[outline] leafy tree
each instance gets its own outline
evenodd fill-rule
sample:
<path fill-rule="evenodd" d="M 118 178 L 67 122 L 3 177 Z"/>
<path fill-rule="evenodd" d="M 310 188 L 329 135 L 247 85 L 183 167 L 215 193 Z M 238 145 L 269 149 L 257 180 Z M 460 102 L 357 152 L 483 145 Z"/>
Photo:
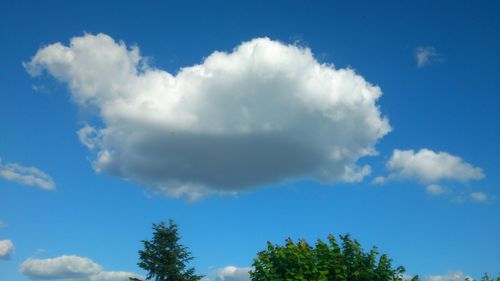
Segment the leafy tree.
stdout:
<path fill-rule="evenodd" d="M 194 268 L 187 268 L 187 265 L 193 258 L 187 247 L 179 244 L 179 236 L 177 226 L 171 219 L 167 227 L 162 221 L 158 224 L 153 224 L 153 236 L 151 240 L 143 240 L 144 250 L 139 251 L 140 260 L 138 266 L 147 271 L 146 280 L 163 281 L 199 281 L 204 276 L 195 275 Z M 133 281 L 142 281 L 135 278 L 129 278 Z"/>
<path fill-rule="evenodd" d="M 304 240 L 299 240 L 296 244 L 291 238 L 287 239 L 284 246 L 276 245 L 268 242 L 266 250 L 259 252 L 253 263 L 254 269 L 249 273 L 252 281 L 273 281 L 278 280 L 301 281 L 402 281 L 402 275 L 406 270 L 402 267 L 392 268 L 392 261 L 385 255 L 379 256 L 378 250 L 374 247 L 368 252 L 364 252 L 357 240 L 352 240 L 349 235 L 340 236 L 341 243 L 339 244 L 333 235 L 329 235 L 326 243 L 319 239 L 313 247 Z"/>

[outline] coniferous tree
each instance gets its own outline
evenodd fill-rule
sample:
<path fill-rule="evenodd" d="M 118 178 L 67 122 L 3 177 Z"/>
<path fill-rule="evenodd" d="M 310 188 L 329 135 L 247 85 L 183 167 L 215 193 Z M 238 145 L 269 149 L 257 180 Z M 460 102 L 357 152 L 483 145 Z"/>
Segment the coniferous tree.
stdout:
<path fill-rule="evenodd" d="M 153 224 L 153 236 L 151 240 L 143 240 L 144 249 L 139 251 L 140 260 L 138 266 L 147 271 L 146 280 L 163 281 L 197 281 L 204 277 L 195 274 L 194 268 L 188 268 L 188 264 L 193 258 L 187 247 L 183 246 L 179 242 L 180 239 L 177 226 L 171 219 L 167 227 L 162 221 L 158 224 Z M 133 281 L 140 281 L 139 279 L 133 278 L 129 279 Z"/>

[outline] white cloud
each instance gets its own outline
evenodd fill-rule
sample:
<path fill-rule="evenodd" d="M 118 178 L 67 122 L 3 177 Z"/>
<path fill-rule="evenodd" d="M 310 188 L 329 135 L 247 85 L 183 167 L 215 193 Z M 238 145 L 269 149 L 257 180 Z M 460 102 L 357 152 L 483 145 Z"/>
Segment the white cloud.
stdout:
<path fill-rule="evenodd" d="M 33 279 L 55 279 L 76 278 L 85 277 L 101 273 L 102 267 L 88 258 L 71 255 L 64 255 L 55 258 L 43 259 L 37 259 L 31 258 L 23 262 L 20 267 L 20 272 Z"/>
<path fill-rule="evenodd" d="M 431 63 L 436 62 L 440 62 L 443 60 L 443 56 L 437 52 L 435 48 L 433 47 L 427 46 L 429 47 L 417 47 L 415 50 L 415 58 L 417 63 L 417 67 L 420 68 Z"/>
<path fill-rule="evenodd" d="M 14 248 L 14 245 L 12 241 L 10 240 L 0 240 L 0 259 L 10 259 L 10 256 Z"/>
<path fill-rule="evenodd" d="M 2 220 L 0 220 L 0 228 L 3 228 L 7 226 L 7 224 Z"/>
<path fill-rule="evenodd" d="M 206 276 L 201 280 L 204 281 L 250 281 L 250 277 L 249 273 L 250 267 L 245 267 L 225 266 L 227 267 L 220 268 L 215 272 L 213 272 L 207 276 Z"/>
<path fill-rule="evenodd" d="M 485 177 L 481 168 L 473 166 L 457 156 L 444 152 L 436 152 L 424 148 L 417 152 L 413 150 L 403 150 L 395 149 L 386 166 L 389 171 L 389 175 L 385 176 L 378 176 L 373 179 L 371 183 L 378 184 L 383 184 L 393 180 L 414 180 L 426 186 L 426 191 L 433 195 L 441 195 L 447 193 L 451 193 L 449 189 L 440 184 L 442 182 L 454 182 L 465 183 L 472 180 L 480 180 Z M 481 192 L 476 192 L 466 196 L 460 195 L 455 197 L 453 201 L 460 203 L 467 201 L 469 199 L 476 201 L 484 201 L 488 199 L 487 195 Z"/>
<path fill-rule="evenodd" d="M 87 147 L 88 149 L 92 150 L 98 146 L 100 137 L 101 137 L 98 131 L 94 128 L 88 125 L 85 125 L 84 127 L 79 130 L 77 134 L 78 134 L 79 139 L 83 145 Z"/>
<path fill-rule="evenodd" d="M 421 279 L 424 281 L 462 281 L 467 279 L 465 278 L 471 278 L 470 276 L 466 275 L 462 272 L 457 271 L 453 271 L 443 275 L 435 275 L 425 276 Z"/>
<path fill-rule="evenodd" d="M 106 271 L 93 275 L 91 275 L 85 278 L 73 279 L 69 279 L 65 281 L 130 281 L 129 278 L 131 277 L 141 279 L 143 279 L 143 277 L 137 274 L 129 272 L 119 271 Z"/>
<path fill-rule="evenodd" d="M 225 266 L 227 267 L 222 268 L 217 271 L 216 281 L 250 281 L 249 271 L 252 268 L 246 267 Z"/>
<path fill-rule="evenodd" d="M 492 200 L 496 199 L 496 197 L 494 196 L 488 195 L 487 193 L 483 192 L 475 192 L 467 193 L 463 192 L 453 197 L 453 202 L 460 204 L 472 201 L 472 202 L 483 203 Z"/>
<path fill-rule="evenodd" d="M 486 193 L 482 192 L 474 192 L 470 194 L 470 199 L 477 202 L 483 202 L 489 199 L 488 195 Z"/>
<path fill-rule="evenodd" d="M 141 56 L 137 47 L 128 48 L 123 42 L 117 42 L 105 34 L 87 35 L 71 39 L 69 46 L 57 43 L 41 48 L 25 67 L 34 76 L 46 71 L 58 80 L 67 83 L 73 100 L 84 110 L 96 113 L 100 119 L 101 126 L 87 125 L 78 132 L 81 142 L 95 154 L 94 170 L 133 181 L 172 197 L 187 196 L 192 198 L 212 193 L 232 193 L 264 185 L 305 178 L 311 178 L 328 183 L 339 181 L 359 181 L 370 172 L 369 166 L 359 167 L 355 164 L 359 158 L 376 154 L 374 146 L 390 129 L 387 118 L 382 117 L 376 102 L 381 95 L 381 90 L 350 69 L 336 69 L 331 65 L 317 63 L 309 48 L 285 44 L 265 38 L 253 39 L 238 46 L 231 52 L 213 52 L 201 64 L 183 68 L 175 75 L 149 66 Z"/>
<path fill-rule="evenodd" d="M 436 184 L 431 184 L 427 186 L 426 189 L 427 192 L 433 195 L 440 195 L 446 192 L 446 189 L 440 185 Z"/>
<path fill-rule="evenodd" d="M 31 279 L 42 279 L 46 280 L 61 279 L 69 281 L 129 281 L 128 277 L 133 277 L 140 278 L 142 277 L 132 272 L 114 271 L 102 271 L 102 266 L 88 258 L 71 255 L 64 255 L 55 258 L 43 259 L 37 259 L 31 258 L 23 262 L 20 267 L 20 272 Z"/>
<path fill-rule="evenodd" d="M 55 190 L 55 184 L 51 177 L 46 174 L 35 167 L 26 167 L 15 163 L 11 163 L 3 164 L 0 157 L 0 177 L 10 181 L 13 181 L 19 184 L 23 185 L 32 186 L 36 186 L 42 189 L 49 190 Z"/>
<path fill-rule="evenodd" d="M 395 149 L 391 158 L 386 165 L 390 172 L 388 179 L 409 179 L 416 180 L 423 183 L 435 183 L 444 180 L 463 182 L 483 179 L 484 175 L 481 169 L 470 164 L 464 161 L 458 156 L 454 156 L 445 152 L 437 152 L 427 149 L 422 149 L 415 153 L 414 150 L 401 150 Z"/>
<path fill-rule="evenodd" d="M 376 177 L 372 180 L 373 185 L 374 184 L 383 184 L 387 182 L 387 178 L 386 178 L 382 176 L 378 176 Z"/>

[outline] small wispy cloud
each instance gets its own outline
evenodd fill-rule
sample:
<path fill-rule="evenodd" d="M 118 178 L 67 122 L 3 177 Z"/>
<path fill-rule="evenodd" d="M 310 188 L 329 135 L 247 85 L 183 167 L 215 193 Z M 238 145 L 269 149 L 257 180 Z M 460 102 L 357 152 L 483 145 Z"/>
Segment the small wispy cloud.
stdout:
<path fill-rule="evenodd" d="M 454 203 L 461 204 L 468 202 L 483 203 L 485 203 L 496 199 L 496 197 L 490 194 L 488 194 L 484 192 L 481 192 L 477 191 L 479 192 L 474 192 L 466 193 L 464 192 L 455 196 L 452 200 Z"/>
<path fill-rule="evenodd" d="M 4 259 L 6 260 L 10 259 L 11 254 L 14 248 L 14 245 L 12 241 L 10 240 L 0 240 L 0 259 Z"/>
<path fill-rule="evenodd" d="M 42 189 L 49 190 L 55 190 L 55 184 L 51 177 L 37 168 L 35 167 L 28 167 L 15 163 L 9 163 L 3 164 L 0 157 L 0 177 L 1 177 L 9 181 L 12 181 L 22 185 L 32 186 L 36 186 Z"/>
<path fill-rule="evenodd" d="M 488 195 L 486 193 L 482 192 L 474 192 L 469 195 L 469 196 L 472 201 L 481 202 L 482 202 L 486 201 L 490 199 Z"/>
<path fill-rule="evenodd" d="M 471 278 L 471 276 L 467 275 L 460 271 L 451 271 L 443 275 L 432 275 L 424 276 L 422 279 L 425 281 L 447 281 L 462 280 L 466 280 L 466 278 Z"/>
<path fill-rule="evenodd" d="M 426 189 L 427 192 L 433 195 L 440 195 L 446 192 L 446 190 L 443 186 L 436 184 L 431 184 L 427 186 Z"/>
<path fill-rule="evenodd" d="M 443 58 L 442 54 L 438 53 L 436 49 L 437 48 L 435 48 L 431 46 L 427 46 L 425 47 L 419 47 L 415 48 L 415 57 L 418 69 L 419 68 L 421 68 L 425 66 L 434 62 L 442 62 Z"/>

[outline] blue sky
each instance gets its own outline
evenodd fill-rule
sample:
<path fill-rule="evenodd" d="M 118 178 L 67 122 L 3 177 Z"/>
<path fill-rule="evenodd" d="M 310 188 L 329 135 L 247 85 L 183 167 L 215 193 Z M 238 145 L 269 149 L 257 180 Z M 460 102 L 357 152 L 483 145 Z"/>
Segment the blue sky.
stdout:
<path fill-rule="evenodd" d="M 39 275 L 34 264 L 65 255 L 81 257 L 68 262 L 87 262 L 89 280 L 99 280 L 98 274 L 120 271 L 143 274 L 136 266 L 141 240 L 149 238 L 152 223 L 172 218 L 179 224 L 183 243 L 193 251 L 195 269 L 215 280 L 238 278 L 226 266 L 248 267 L 267 241 L 281 243 L 288 237 L 313 240 L 333 234 L 351 233 L 366 248 L 376 245 L 410 273 L 448 278 L 453 274 L 468 274 L 477 278 L 484 272 L 500 272 L 500 199 L 498 165 L 500 134 L 498 118 L 500 77 L 499 3 L 494 1 L 425 1 L 351 2 L 278 1 L 154 2 L 131 3 L 120 1 L 0 1 L 0 129 L 0 279 L 14 281 L 40 277 L 54 281 L 65 277 Z M 168 92 L 184 97 L 185 102 L 170 101 L 161 95 Z M 237 108 L 245 108 L 241 118 L 235 114 Z M 199 72 L 189 67 L 199 65 Z"/>

